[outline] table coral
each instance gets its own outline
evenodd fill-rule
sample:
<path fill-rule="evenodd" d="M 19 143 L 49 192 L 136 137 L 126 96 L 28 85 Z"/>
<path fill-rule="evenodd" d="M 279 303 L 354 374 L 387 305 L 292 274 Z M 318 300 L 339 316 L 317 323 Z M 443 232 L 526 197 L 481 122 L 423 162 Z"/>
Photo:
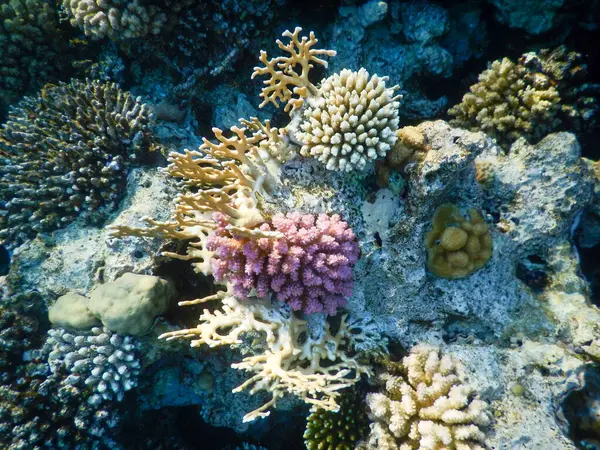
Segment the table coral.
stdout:
<path fill-rule="evenodd" d="M 41 232 L 49 232 L 67 225 L 79 216 L 92 220 L 101 218 L 102 214 L 98 209 L 105 206 L 104 211 L 116 207 L 122 195 L 129 167 L 138 162 L 151 147 L 151 137 L 148 127 L 151 116 L 148 107 L 119 88 L 116 84 L 75 80 L 68 84 L 46 86 L 38 96 L 25 98 L 12 110 L 7 121 L 0 130 L 0 168 L 3 174 L 0 180 L 0 242 L 12 249 Z"/>
<path fill-rule="evenodd" d="M 469 210 L 470 219 L 466 220 L 455 205 L 449 204 L 443 204 L 435 211 L 432 223 L 432 231 L 428 232 L 425 238 L 425 242 L 428 253 L 428 269 L 438 276 L 453 279 L 467 276 L 483 267 L 492 256 L 492 239 L 486 222 L 474 208 Z"/>
<path fill-rule="evenodd" d="M 338 308 L 343 307 L 352 290 L 352 267 L 359 257 L 360 252 L 356 237 L 350 228 L 338 215 L 330 216 L 323 214 L 318 216 L 289 213 L 275 215 L 256 230 L 258 234 L 246 233 L 242 234 L 230 226 L 223 216 L 217 218 L 218 227 L 207 239 L 207 249 L 216 253 L 211 260 L 213 274 L 218 281 L 226 279 L 232 282 L 234 293 L 242 298 L 246 298 L 255 290 L 257 296 L 264 297 L 274 292 L 279 301 L 286 302 L 295 310 L 301 310 L 307 313 L 324 312 L 334 316 Z"/>
<path fill-rule="evenodd" d="M 368 415 L 373 422 L 368 440 L 359 445 L 359 449 L 396 450 L 427 450 L 444 449 L 483 450 L 485 437 L 483 429 L 489 425 L 491 420 L 487 404 L 478 398 L 472 387 L 465 383 L 462 365 L 450 356 L 441 354 L 438 348 L 417 344 L 403 360 L 402 364 L 388 362 L 386 370 L 377 377 L 382 388 L 380 392 L 367 394 Z"/>

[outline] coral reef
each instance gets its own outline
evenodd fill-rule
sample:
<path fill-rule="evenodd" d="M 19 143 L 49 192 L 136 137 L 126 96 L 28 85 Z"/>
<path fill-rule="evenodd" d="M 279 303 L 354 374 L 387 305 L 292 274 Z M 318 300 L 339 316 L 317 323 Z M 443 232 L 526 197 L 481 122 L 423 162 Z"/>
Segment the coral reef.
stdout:
<path fill-rule="evenodd" d="M 492 255 L 492 238 L 487 224 L 478 211 L 472 207 L 469 212 L 470 219 L 466 221 L 456 206 L 452 204 L 444 204 L 437 208 L 432 219 L 432 230 L 425 236 L 425 243 L 428 253 L 428 269 L 438 276 L 451 279 L 464 277 L 483 267 L 488 262 Z"/>
<path fill-rule="evenodd" d="M 265 297 L 274 292 L 279 301 L 289 304 L 293 310 L 301 310 L 307 313 L 324 312 L 334 316 L 338 308 L 345 306 L 345 298 L 352 294 L 352 267 L 358 259 L 360 251 L 355 235 L 345 222 L 336 215 L 330 217 L 324 214 L 318 216 L 289 213 L 273 216 L 268 223 L 260 224 L 258 235 L 239 233 L 230 227 L 223 216 L 217 218 L 218 228 L 208 237 L 206 248 L 215 253 L 211 260 L 212 272 L 217 281 L 227 280 L 233 284 L 233 293 L 241 298 L 247 298 L 252 291 L 259 297 Z"/>
<path fill-rule="evenodd" d="M 499 21 L 508 25 L 512 28 L 521 28 L 534 35 L 546 32 L 554 26 L 555 17 L 565 0 L 546 0 L 535 2 L 523 2 L 516 0 L 488 0 L 488 2 L 493 4 L 496 9 L 496 15 Z"/>
<path fill-rule="evenodd" d="M 61 78 L 60 72 L 68 68 L 69 54 L 67 40 L 58 29 L 58 17 L 51 3 L 43 0 L 9 0 L 2 3 L 0 7 L 0 118 L 5 108 L 23 94 L 35 91 L 47 82 Z"/>
<path fill-rule="evenodd" d="M 416 449 L 457 448 L 468 450 L 483 450 L 485 437 L 483 430 L 491 421 L 487 404 L 479 399 L 471 386 L 464 383 L 462 369 L 459 363 L 449 355 L 441 355 L 438 349 L 425 345 L 421 345 L 413 348 L 401 365 L 397 363 L 388 363 L 388 370 L 378 376 L 378 381 L 383 387 L 382 392 L 367 394 L 367 401 L 369 418 L 373 421 L 368 441 L 362 444 L 362 448 L 387 450 L 392 449 Z"/>
<path fill-rule="evenodd" d="M 307 419 L 306 429 L 303 436 L 306 448 L 310 450 L 353 450 L 357 442 L 366 436 L 368 429 L 368 420 L 364 403 L 356 392 L 350 391 L 342 394 L 339 402 L 340 408 L 338 412 L 326 411 L 318 408 L 313 410 Z"/>
<path fill-rule="evenodd" d="M 50 329 L 46 345 L 49 353 L 48 360 L 53 374 L 68 373 L 64 381 L 67 385 L 90 389 L 94 392 L 87 400 L 89 405 L 98 406 L 104 402 L 113 400 L 121 401 L 125 393 L 136 385 L 139 373 L 140 363 L 136 353 L 136 341 L 131 337 L 123 337 L 104 328 L 94 327 L 90 333 L 80 332 L 76 333 L 62 329 Z"/>
<path fill-rule="evenodd" d="M 266 299 L 253 299 L 249 302 L 239 300 L 225 291 L 212 297 L 179 303 L 183 305 L 193 305 L 216 299 L 222 299 L 221 310 L 213 312 L 205 308 L 197 327 L 165 333 L 160 338 L 172 339 L 181 337 L 191 339 L 191 347 L 198 347 L 204 344 L 210 347 L 240 344 L 244 334 L 256 332 L 264 333 L 263 352 L 244 358 L 241 362 L 232 364 L 233 368 L 250 372 L 252 376 L 233 391 L 238 392 L 248 389 L 251 394 L 265 390 L 272 398 L 255 410 L 243 416 L 245 422 L 268 416 L 270 407 L 276 407 L 279 400 L 287 393 L 293 394 L 306 402 L 328 411 L 337 411 L 339 407 L 337 400 L 342 389 L 352 386 L 363 374 L 371 375 L 370 366 L 360 361 L 359 356 L 371 352 L 381 351 L 386 342 L 367 324 L 360 321 L 342 319 L 337 332 L 332 332 L 328 323 L 324 322 L 319 329 L 310 330 L 306 321 L 297 318 L 286 305 L 273 306 Z"/>
<path fill-rule="evenodd" d="M 79 216 L 91 219 L 99 207 L 114 208 L 120 199 L 129 167 L 142 159 L 151 144 L 148 126 L 150 115 L 147 107 L 114 84 L 91 81 L 74 81 L 45 87 L 40 95 L 23 99 L 11 112 L 7 121 L 0 131 L 0 165 L 3 175 L 0 181 L 0 190 L 3 200 L 0 204 L 0 242 L 12 249 L 40 232 L 49 232 L 66 225 Z"/>

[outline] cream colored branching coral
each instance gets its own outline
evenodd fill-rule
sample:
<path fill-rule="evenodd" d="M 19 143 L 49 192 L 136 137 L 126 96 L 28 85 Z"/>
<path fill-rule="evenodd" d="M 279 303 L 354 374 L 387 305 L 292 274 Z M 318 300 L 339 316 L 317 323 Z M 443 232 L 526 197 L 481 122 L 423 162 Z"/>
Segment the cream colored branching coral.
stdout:
<path fill-rule="evenodd" d="M 312 31 L 308 36 L 298 37 L 303 28 L 296 27 L 293 32 L 286 30 L 281 36 L 291 39 L 289 43 L 285 44 L 280 40 L 275 41 L 280 49 L 290 54 L 269 59 L 267 53 L 261 50 L 260 59 L 265 67 L 255 67 L 252 75 L 252 79 L 258 75 L 267 75 L 271 77 L 263 82 L 266 86 L 262 89 L 263 102 L 259 105 L 262 107 L 271 102 L 275 107 L 279 107 L 279 101 L 286 103 L 284 111 L 291 112 L 301 107 L 307 95 L 316 93 L 316 87 L 309 81 L 309 71 L 317 64 L 327 67 L 328 63 L 317 55 L 335 56 L 336 52 L 332 50 L 316 49 L 312 48 L 318 41 Z"/>
<path fill-rule="evenodd" d="M 368 415 L 372 421 L 371 430 L 368 440 L 359 447 L 380 450 L 484 450 L 484 428 L 489 425 L 491 419 L 487 410 L 489 406 L 478 398 L 472 387 L 462 382 L 462 366 L 449 355 L 441 355 L 438 349 L 427 345 L 417 345 L 404 360 L 402 364 L 389 363 L 386 371 L 377 377 L 383 388 L 379 393 L 367 394 Z"/>
<path fill-rule="evenodd" d="M 318 92 L 319 96 L 308 100 L 296 137 L 301 143 L 301 155 L 314 157 L 325 164 L 327 169 L 347 171 L 363 168 L 369 160 L 385 157 L 397 140 L 399 96 L 394 96 L 394 91 L 398 86 L 386 87 L 387 77 L 369 76 L 368 72 L 361 68 L 357 73 L 345 69 L 323 81 Z"/>
<path fill-rule="evenodd" d="M 290 38 L 290 43 L 286 45 L 277 40 L 278 47 L 291 55 L 268 59 L 265 51 L 261 52 L 260 60 L 266 65 L 262 68 L 256 67 L 252 77 L 265 74 L 269 77 L 264 83 L 261 107 L 269 103 L 279 106 L 279 100 L 286 103 L 284 110 L 290 113 L 291 121 L 285 129 L 290 143 L 299 147 L 301 155 L 317 158 L 330 170 L 350 171 L 364 168 L 368 161 L 384 157 L 397 141 L 399 95 L 393 95 L 398 86 L 386 87 L 387 77 L 372 76 L 364 69 L 354 72 L 346 69 L 326 79 L 318 86 L 313 85 L 307 76 L 314 63 L 327 67 L 327 62 L 314 55 L 335 56 L 335 50 L 315 50 L 311 47 L 317 42 L 312 31 L 308 37 L 299 38 L 300 28 L 296 28 L 294 32 L 286 31 L 282 36 Z"/>
<path fill-rule="evenodd" d="M 159 7 L 152 5 L 146 5 L 139 0 L 62 0 L 63 8 L 73 26 L 82 28 L 86 35 L 94 39 L 100 39 L 106 37 L 119 40 L 141 37 L 150 34 L 158 34 L 167 21 L 167 16 Z"/>
<path fill-rule="evenodd" d="M 333 333 L 326 321 L 317 336 L 307 327 L 307 322 L 296 317 L 288 306 L 281 304 L 274 305 L 267 299 L 238 300 L 226 291 L 215 296 L 179 304 L 186 305 L 198 304 L 219 298 L 223 299 L 221 309 L 212 312 L 206 308 L 200 318 L 200 323 L 194 328 L 166 333 L 159 337 L 168 339 L 183 338 L 191 339 L 191 347 L 207 346 L 211 347 L 240 344 L 245 333 L 260 333 L 264 338 L 264 350 L 232 365 L 233 368 L 250 372 L 252 376 L 233 391 L 249 390 L 250 394 L 265 391 L 271 394 L 271 399 L 263 405 L 244 416 L 244 423 L 268 416 L 270 407 L 276 407 L 278 400 L 288 393 L 296 396 L 308 403 L 332 412 L 338 409 L 337 398 L 342 390 L 356 383 L 363 374 L 371 376 L 371 368 L 358 361 L 359 356 L 368 351 L 380 351 L 382 339 L 369 325 L 343 317 L 337 332 Z"/>
<path fill-rule="evenodd" d="M 262 125 L 255 117 L 243 127 L 232 126 L 228 138 L 219 128 L 212 128 L 217 142 L 212 142 L 205 138 L 198 151 L 187 150 L 183 153 L 171 152 L 166 173 L 179 180 L 181 191 L 175 200 L 175 210 L 169 222 L 158 222 L 151 218 L 143 218 L 150 227 L 142 228 L 114 225 L 112 237 L 127 236 L 155 237 L 190 241 L 185 255 L 164 251 L 165 256 L 192 261 L 195 271 L 207 275 L 211 273 L 210 260 L 212 253 L 205 248 L 207 236 L 217 227 L 211 215 L 216 212 L 224 214 L 231 225 L 239 232 L 248 231 L 265 220 L 258 207 L 259 197 L 268 197 L 279 184 L 278 172 L 280 164 L 265 148 L 261 148 L 267 138 L 274 143 L 279 131 L 268 123 Z M 275 153 L 279 148 L 275 144 Z"/>

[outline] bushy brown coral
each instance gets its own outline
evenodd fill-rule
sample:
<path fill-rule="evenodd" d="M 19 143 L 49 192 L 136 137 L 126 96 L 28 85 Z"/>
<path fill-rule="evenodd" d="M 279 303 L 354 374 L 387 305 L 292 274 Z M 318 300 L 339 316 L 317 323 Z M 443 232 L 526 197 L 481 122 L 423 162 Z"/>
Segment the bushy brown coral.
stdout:
<path fill-rule="evenodd" d="M 445 278 L 453 279 L 465 277 L 482 268 L 492 256 L 492 240 L 487 223 L 475 208 L 469 209 L 469 220 L 465 219 L 457 207 L 452 204 L 444 204 L 436 209 L 432 222 L 432 230 L 426 234 L 425 243 L 428 254 L 428 267 L 435 275 Z"/>

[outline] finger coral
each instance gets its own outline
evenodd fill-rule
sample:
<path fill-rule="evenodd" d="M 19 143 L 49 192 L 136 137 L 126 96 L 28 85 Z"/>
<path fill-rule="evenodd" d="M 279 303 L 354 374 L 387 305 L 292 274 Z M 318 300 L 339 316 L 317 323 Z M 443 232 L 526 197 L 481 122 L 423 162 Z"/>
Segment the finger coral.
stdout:
<path fill-rule="evenodd" d="M 310 98 L 300 120 L 299 129 L 295 136 L 302 144 L 300 152 L 303 156 L 312 156 L 325 164 L 328 169 L 334 170 L 350 171 L 363 168 L 367 162 L 385 156 L 397 140 L 399 96 L 394 96 L 394 91 L 398 86 L 386 87 L 387 77 L 370 76 L 364 68 L 355 73 L 344 68 L 339 74 L 335 74 L 323 81 L 319 88 L 315 98 Z"/>
<path fill-rule="evenodd" d="M 362 374 L 371 375 L 371 368 L 359 361 L 360 356 L 366 352 L 366 348 L 379 349 L 383 339 L 365 323 L 347 320 L 344 315 L 336 333 L 332 332 L 326 321 L 317 333 L 309 331 L 307 322 L 296 317 L 287 305 L 272 305 L 268 299 L 239 300 L 225 291 L 215 296 L 179 303 L 183 305 L 194 305 L 218 298 L 222 299 L 222 309 L 212 312 L 205 308 L 197 327 L 165 333 L 159 337 L 168 339 L 183 338 L 191 339 L 191 347 L 241 344 L 246 333 L 260 332 L 263 350 L 259 350 L 255 355 L 245 357 L 241 362 L 232 364 L 233 368 L 250 372 L 252 376 L 233 391 L 238 392 L 248 389 L 251 394 L 261 391 L 269 393 L 272 397 L 268 402 L 244 416 L 244 423 L 268 416 L 270 407 L 276 407 L 278 401 L 287 393 L 297 396 L 307 403 L 329 411 L 335 411 L 340 408 L 336 400 L 340 395 L 340 390 L 350 387 L 358 381 Z M 252 348 L 259 348 L 259 344 L 253 343 Z M 356 345 L 361 345 L 362 352 Z"/>
<path fill-rule="evenodd" d="M 102 214 L 96 211 L 101 207 L 114 208 L 121 198 L 129 167 L 140 160 L 152 144 L 148 126 L 151 116 L 148 107 L 114 84 L 91 81 L 72 81 L 71 83 L 47 86 L 38 96 L 25 98 L 12 110 L 7 121 L 0 130 L 0 198 L 0 242 L 11 248 L 41 232 L 49 232 L 67 225 L 79 216 L 89 219 L 101 218 Z"/>
<path fill-rule="evenodd" d="M 387 371 L 378 376 L 378 381 L 382 387 L 381 392 L 367 394 L 368 415 L 373 422 L 368 440 L 360 445 L 359 448 L 384 450 L 440 450 L 444 449 L 471 450 L 483 450 L 485 437 L 483 430 L 491 421 L 487 403 L 479 399 L 472 387 L 464 383 L 461 375 L 462 366 L 449 355 L 441 355 L 438 349 L 425 345 L 417 345 L 404 360 L 402 364 L 390 363 Z"/>
<path fill-rule="evenodd" d="M 347 224 L 337 215 L 330 216 L 323 214 L 316 216 L 308 214 L 290 213 L 277 215 L 257 228 L 258 235 L 240 232 L 230 226 L 223 216 L 217 216 L 218 228 L 208 237 L 206 248 L 214 253 L 211 263 L 213 274 L 218 281 L 226 279 L 233 284 L 234 294 L 246 299 L 254 291 L 260 298 L 274 292 L 279 301 L 287 303 L 295 310 L 302 310 L 307 313 L 326 312 L 333 316 L 346 302 L 345 297 L 350 296 L 352 289 L 352 267 L 359 257 L 360 251 L 356 237 Z"/>
<path fill-rule="evenodd" d="M 82 28 L 85 34 L 95 39 L 100 39 L 106 37 L 117 40 L 136 38 L 145 36 L 149 34 L 158 34 L 167 21 L 167 15 L 164 9 L 157 4 L 136 0 L 62 0 L 63 8 L 73 26 Z M 175 4 L 169 4 L 169 7 L 178 6 L 176 2 Z"/>
<path fill-rule="evenodd" d="M 470 92 L 463 96 L 462 102 L 451 108 L 448 113 L 456 118 L 449 122 L 454 126 L 465 128 L 475 131 L 481 130 L 498 140 L 500 144 L 511 143 L 520 137 L 524 137 L 529 140 L 536 140 L 546 135 L 561 123 L 558 117 L 560 96 L 551 79 L 542 73 L 530 71 L 521 64 L 516 64 L 507 58 L 492 63 L 489 68 L 479 75 L 479 81 L 470 88 Z"/>
<path fill-rule="evenodd" d="M 438 276 L 451 279 L 461 278 L 467 276 L 483 267 L 492 256 L 492 240 L 488 225 L 478 212 L 472 207 L 469 211 L 470 219 L 466 220 L 454 204 L 443 204 L 435 211 L 432 223 L 432 231 L 427 233 L 425 239 L 428 255 L 428 269 Z"/>

